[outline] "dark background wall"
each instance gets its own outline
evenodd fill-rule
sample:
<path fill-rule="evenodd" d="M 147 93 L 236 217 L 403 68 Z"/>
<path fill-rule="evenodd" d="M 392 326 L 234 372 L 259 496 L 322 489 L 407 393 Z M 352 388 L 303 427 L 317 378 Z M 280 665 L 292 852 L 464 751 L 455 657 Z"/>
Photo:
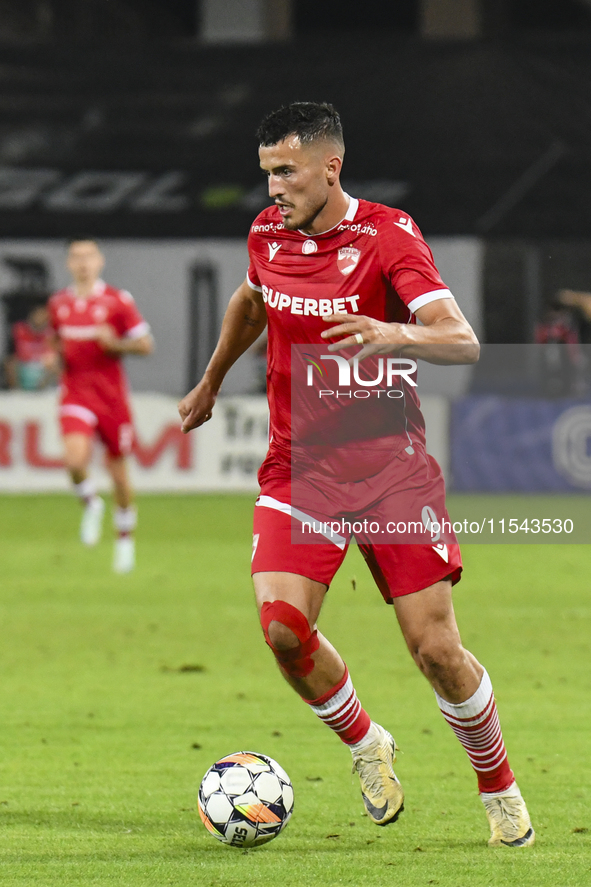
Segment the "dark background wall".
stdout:
<path fill-rule="evenodd" d="M 9 38 L 65 39 L 108 38 L 124 35 L 129 39 L 147 39 L 194 38 L 200 35 L 203 25 L 203 7 L 206 0 L 2 0 L 0 33 Z M 422 28 L 424 0 L 398 0 L 391 2 L 368 0 L 361 5 L 355 0 L 341 0 L 337 5 L 310 0 L 291 0 L 291 19 L 293 35 L 306 36 L 325 32 L 358 34 L 381 31 L 419 36 Z M 482 10 L 484 29 L 488 36 L 521 32 L 548 31 L 578 31 L 591 29 L 591 10 L 585 0 L 478 0 Z"/>
<path fill-rule="evenodd" d="M 267 203 L 265 184 L 258 172 L 254 131 L 260 118 L 272 108 L 294 99 L 331 100 L 343 115 L 347 146 L 344 185 L 358 196 L 387 203 L 412 214 L 427 235 L 472 235 L 486 240 L 486 331 L 491 341 L 520 341 L 530 337 L 536 311 L 559 286 L 588 288 L 591 272 L 586 259 L 591 223 L 591 2 L 576 0 L 462 0 L 480 11 L 479 39 L 435 39 L 426 26 L 427 12 L 443 8 L 446 0 L 414 0 L 319 3 L 315 0 L 293 0 L 285 40 L 242 45 L 207 42 L 204 0 L 2 0 L 0 24 L 0 235 L 16 237 L 64 237 L 81 230 L 109 237 L 244 237 L 253 216 Z"/>

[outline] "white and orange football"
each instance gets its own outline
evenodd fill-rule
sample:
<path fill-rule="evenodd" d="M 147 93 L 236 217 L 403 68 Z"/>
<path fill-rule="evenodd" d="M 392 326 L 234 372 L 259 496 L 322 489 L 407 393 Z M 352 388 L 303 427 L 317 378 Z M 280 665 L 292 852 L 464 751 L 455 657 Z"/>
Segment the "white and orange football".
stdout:
<path fill-rule="evenodd" d="M 281 766 L 266 755 L 245 751 L 241 751 L 227 756 L 216 762 L 206 773 L 200 785 L 198 797 L 198 810 L 202 821 L 209 832 L 221 842 L 239 848 L 259 846 L 275 838 L 286 826 L 293 812 L 294 796 L 291 781 Z"/>

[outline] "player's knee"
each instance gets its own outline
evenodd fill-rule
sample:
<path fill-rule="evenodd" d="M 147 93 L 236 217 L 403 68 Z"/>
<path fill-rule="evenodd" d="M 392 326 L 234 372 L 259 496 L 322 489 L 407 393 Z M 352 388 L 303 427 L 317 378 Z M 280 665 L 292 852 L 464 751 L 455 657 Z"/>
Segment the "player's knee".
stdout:
<path fill-rule="evenodd" d="M 87 468 L 90 454 L 84 449 L 76 447 L 66 447 L 64 454 L 64 464 L 66 469 L 72 474 L 79 474 L 85 472 Z"/>
<path fill-rule="evenodd" d="M 311 631 L 308 621 L 302 612 L 287 602 L 282 601 L 264 602 L 261 611 L 261 622 L 266 642 L 273 652 L 281 668 L 292 677 L 305 677 L 314 669 L 312 655 L 319 647 L 317 631 Z"/>
<path fill-rule="evenodd" d="M 266 634 L 269 646 L 274 650 L 282 652 L 292 649 L 298 646 L 299 642 L 297 637 L 293 631 L 287 626 L 277 620 L 273 620 L 269 625 Z"/>
<path fill-rule="evenodd" d="M 64 461 L 66 469 L 72 477 L 73 481 L 77 483 L 84 478 L 87 466 L 85 459 L 75 456 L 70 457 L 66 454 Z"/>
<path fill-rule="evenodd" d="M 419 667 L 426 677 L 431 679 L 438 678 L 460 666 L 462 659 L 462 647 L 444 636 L 426 635 L 416 645 L 413 655 Z"/>

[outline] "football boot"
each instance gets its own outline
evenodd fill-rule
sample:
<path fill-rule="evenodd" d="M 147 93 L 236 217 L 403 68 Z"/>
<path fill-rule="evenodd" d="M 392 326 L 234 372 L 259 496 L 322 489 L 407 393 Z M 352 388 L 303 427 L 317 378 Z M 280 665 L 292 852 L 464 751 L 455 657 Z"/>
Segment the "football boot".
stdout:
<path fill-rule="evenodd" d="M 395 751 L 397 747 L 393 738 L 383 727 L 372 722 L 373 740 L 361 749 L 353 753 L 353 771 L 358 773 L 363 801 L 369 817 L 376 825 L 384 826 L 395 821 L 403 810 L 404 792 L 393 770 L 393 764 L 396 759 Z"/>
<path fill-rule="evenodd" d="M 535 835 L 525 802 L 516 783 L 502 793 L 481 793 L 480 797 L 483 802 L 491 830 L 491 836 L 488 842 L 489 846 L 523 847 L 532 845 L 535 840 Z"/>
<path fill-rule="evenodd" d="M 132 536 L 124 536 L 116 539 L 114 548 L 113 571 L 120 574 L 130 573 L 135 567 L 135 542 Z"/>

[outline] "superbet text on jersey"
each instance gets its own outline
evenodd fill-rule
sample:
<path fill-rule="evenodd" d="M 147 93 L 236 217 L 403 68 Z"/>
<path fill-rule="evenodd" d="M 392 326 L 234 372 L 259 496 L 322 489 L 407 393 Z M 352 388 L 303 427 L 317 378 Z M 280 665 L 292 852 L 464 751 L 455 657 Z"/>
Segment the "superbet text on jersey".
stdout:
<path fill-rule="evenodd" d="M 107 353 L 97 342 L 98 329 L 103 325 L 109 325 L 118 337 L 138 338 L 149 333 L 149 327 L 141 315 L 131 295 L 99 280 L 89 297 L 79 298 L 70 287 L 53 294 L 49 302 L 50 322 L 61 343 L 63 370 L 60 382 L 60 421 L 63 434 L 78 432 L 88 434 L 97 432 L 113 457 L 130 451 L 132 440 L 132 420 L 128 402 L 127 383 L 120 355 Z"/>

